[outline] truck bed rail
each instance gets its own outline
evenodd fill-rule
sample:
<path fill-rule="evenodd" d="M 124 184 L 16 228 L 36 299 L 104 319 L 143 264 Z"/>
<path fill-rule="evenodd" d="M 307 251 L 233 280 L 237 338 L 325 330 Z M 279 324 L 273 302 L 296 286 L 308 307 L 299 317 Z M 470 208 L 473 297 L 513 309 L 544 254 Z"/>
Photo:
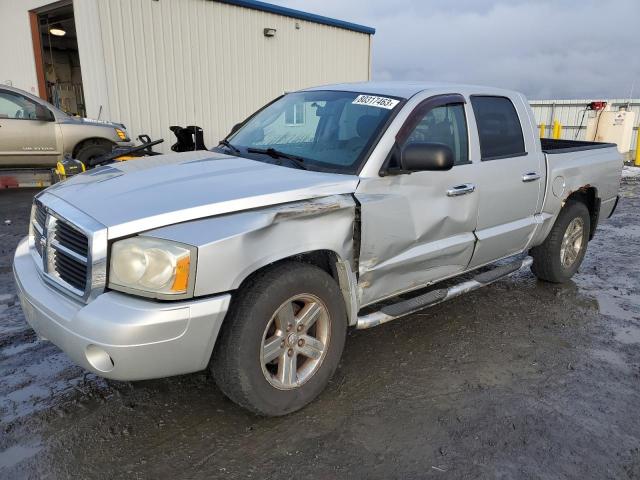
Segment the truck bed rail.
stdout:
<path fill-rule="evenodd" d="M 566 140 L 562 139 L 540 138 L 542 151 L 547 154 L 565 153 L 603 148 L 615 147 L 615 143 L 597 142 L 578 140 Z"/>

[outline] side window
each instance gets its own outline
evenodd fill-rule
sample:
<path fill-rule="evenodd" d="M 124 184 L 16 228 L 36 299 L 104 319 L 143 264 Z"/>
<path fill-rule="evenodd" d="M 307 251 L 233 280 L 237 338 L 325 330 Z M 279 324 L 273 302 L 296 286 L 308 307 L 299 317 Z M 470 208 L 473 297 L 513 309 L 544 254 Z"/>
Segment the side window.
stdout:
<path fill-rule="evenodd" d="M 418 142 L 439 143 L 447 145 L 453 151 L 455 165 L 468 163 L 468 137 L 466 121 L 464 113 L 464 106 L 461 104 L 450 104 L 433 108 L 426 113 L 409 135 L 405 143 Z"/>
<path fill-rule="evenodd" d="M 36 119 L 36 103 L 25 97 L 8 91 L 0 90 L 0 118 L 17 119 Z"/>
<path fill-rule="evenodd" d="M 478 96 L 471 96 L 471 102 L 477 122 L 482 161 L 506 157 L 520 156 L 526 154 L 522 129 L 515 107 L 509 99 L 504 97 Z"/>

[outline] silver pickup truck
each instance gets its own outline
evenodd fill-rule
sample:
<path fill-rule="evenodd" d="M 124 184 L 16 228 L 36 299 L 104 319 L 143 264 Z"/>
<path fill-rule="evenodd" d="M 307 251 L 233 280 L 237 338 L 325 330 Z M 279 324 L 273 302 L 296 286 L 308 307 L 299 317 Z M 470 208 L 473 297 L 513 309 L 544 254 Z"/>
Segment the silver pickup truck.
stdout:
<path fill-rule="evenodd" d="M 614 145 L 540 139 L 527 100 L 519 93 L 486 87 L 413 83 L 355 83 L 313 88 L 281 96 L 235 127 L 215 150 L 166 155 L 97 168 L 41 192 L 34 201 L 29 234 L 15 252 L 14 272 L 26 319 L 40 336 L 51 340 L 84 368 L 109 379 L 134 380 L 176 375 L 210 368 L 219 387 L 230 399 L 262 415 L 282 415 L 305 406 L 323 390 L 339 363 L 348 327 L 369 328 L 458 296 L 529 266 L 540 280 L 567 282 L 579 267 L 598 223 L 612 214 L 615 208 L 623 162 Z"/>

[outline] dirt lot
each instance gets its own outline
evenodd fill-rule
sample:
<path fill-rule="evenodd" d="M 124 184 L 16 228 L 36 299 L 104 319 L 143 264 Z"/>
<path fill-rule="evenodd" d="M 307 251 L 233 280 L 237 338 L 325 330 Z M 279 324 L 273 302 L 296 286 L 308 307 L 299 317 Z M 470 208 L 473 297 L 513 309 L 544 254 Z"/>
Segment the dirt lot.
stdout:
<path fill-rule="evenodd" d="M 5 478 L 345 478 L 640 478 L 640 275 L 640 181 L 639 177 L 625 180 L 617 215 L 599 228 L 580 272 L 569 285 L 540 284 L 529 271 L 409 318 L 372 329 L 350 332 L 341 366 L 328 389 L 308 408 L 282 419 L 266 419 L 253 416 L 226 400 L 204 373 L 160 380 L 132 383 L 105 381 L 76 367 L 52 344 L 39 341 L 27 326 L 15 298 L 10 259 L 18 239 L 26 232 L 32 191 L 0 191 L 0 221 L 12 219 L 12 225 L 0 224 L 0 477 Z"/>

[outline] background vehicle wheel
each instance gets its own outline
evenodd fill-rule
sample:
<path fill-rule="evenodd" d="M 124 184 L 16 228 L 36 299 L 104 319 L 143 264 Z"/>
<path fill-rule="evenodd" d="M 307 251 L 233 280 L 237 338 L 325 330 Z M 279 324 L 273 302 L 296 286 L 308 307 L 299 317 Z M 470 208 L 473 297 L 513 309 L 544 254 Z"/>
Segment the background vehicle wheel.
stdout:
<path fill-rule="evenodd" d="M 105 154 L 111 153 L 114 144 L 105 140 L 96 140 L 85 141 L 76 153 L 75 158 L 78 160 L 82 161 L 87 169 L 92 166 L 91 161 Z"/>
<path fill-rule="evenodd" d="M 542 244 L 530 250 L 534 260 L 531 268 L 533 272 L 539 279 L 555 283 L 562 283 L 567 281 L 576 273 L 584 258 L 589 238 L 590 226 L 590 218 L 589 211 L 583 202 L 569 201 L 561 211 L 548 236 Z"/>
<path fill-rule="evenodd" d="M 224 323 L 213 354 L 211 364 L 212 373 L 219 387 L 231 400 L 256 413 L 268 416 L 279 416 L 298 410 L 312 401 L 325 387 L 338 365 L 345 342 L 347 323 L 344 301 L 337 284 L 329 274 L 314 266 L 289 261 L 256 275 L 243 286 Z"/>

